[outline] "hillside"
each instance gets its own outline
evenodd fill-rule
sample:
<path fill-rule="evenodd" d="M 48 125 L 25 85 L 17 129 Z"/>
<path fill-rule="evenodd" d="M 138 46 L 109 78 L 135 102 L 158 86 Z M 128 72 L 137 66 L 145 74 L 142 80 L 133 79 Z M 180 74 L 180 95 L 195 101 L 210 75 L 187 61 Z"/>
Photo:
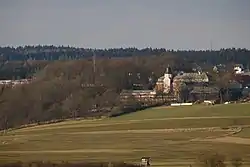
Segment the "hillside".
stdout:
<path fill-rule="evenodd" d="M 46 160 L 55 161 L 59 161 L 63 160 L 72 162 L 87 161 L 114 161 L 139 162 L 142 156 L 150 156 L 152 159 L 153 166 L 185 166 L 196 163 L 196 159 L 201 153 L 216 152 L 226 156 L 228 161 L 235 157 L 242 157 L 246 166 L 250 164 L 250 137 L 249 139 L 250 115 L 249 104 L 231 104 L 229 105 L 220 105 L 211 107 L 198 105 L 193 107 L 173 108 L 155 108 L 119 117 L 99 120 L 87 120 L 69 121 L 48 125 L 43 125 L 11 131 L 5 135 L 0 137 L 0 162 L 10 162 L 18 160 L 25 161 Z"/>
<path fill-rule="evenodd" d="M 36 78 L 32 83 L 25 85 L 21 85 L 13 89 L 2 86 L 0 94 L 0 129 L 4 129 L 16 127 L 25 124 L 39 123 L 54 120 L 61 120 L 69 118 L 88 117 L 96 117 L 106 115 L 111 112 L 113 107 L 120 107 L 119 94 L 122 89 L 131 89 L 132 83 L 139 82 L 147 86 L 148 82 L 148 77 L 152 71 L 148 68 L 145 68 L 137 64 L 131 60 L 113 60 L 99 59 L 95 62 L 97 67 L 95 74 L 93 71 L 92 61 L 85 60 L 69 61 L 57 61 L 49 64 L 42 70 L 35 73 Z M 141 72 L 140 82 L 135 78 L 128 78 L 128 72 Z"/>
<path fill-rule="evenodd" d="M 39 61 L 32 60 L 26 61 L 10 61 L 3 63 L 0 72 L 0 77 L 8 80 L 10 75 L 16 79 L 34 75 L 36 79 L 31 83 L 27 85 L 22 85 L 13 89 L 1 85 L 0 94 L 0 129 L 16 128 L 22 125 L 31 124 L 39 124 L 56 120 L 72 119 L 79 118 L 108 116 L 120 111 L 124 104 L 120 103 L 119 96 L 122 89 L 133 89 L 133 83 L 142 85 L 141 89 L 152 89 L 156 81 L 163 73 L 169 64 L 174 71 L 192 71 L 193 64 L 171 53 L 166 53 L 156 56 L 121 58 L 97 58 L 95 62 L 95 73 L 92 60 L 77 60 Z M 220 75 L 213 74 L 212 81 L 222 83 Z M 137 106 L 137 103 L 132 99 L 129 103 L 133 106 Z M 148 80 L 152 77 L 152 81 Z M 212 69 L 212 66 L 208 71 Z M 129 74 L 133 74 L 131 77 Z"/>
<path fill-rule="evenodd" d="M 17 79 L 26 76 L 35 76 L 36 79 L 30 84 L 20 86 L 14 89 L 10 89 L 6 87 L 1 86 L 0 95 L 0 129 L 4 129 L 16 127 L 26 124 L 40 123 L 55 120 L 61 120 L 70 118 L 87 117 L 97 117 L 109 114 L 115 106 L 118 110 L 122 105 L 119 100 L 119 94 L 122 89 L 133 89 L 133 83 L 138 83 L 143 85 L 143 89 L 147 89 L 152 88 L 153 84 L 159 76 L 164 72 L 167 65 L 171 65 L 173 69 L 184 70 L 191 70 L 191 64 L 183 65 L 183 60 L 173 56 L 172 54 L 164 54 L 160 56 L 136 57 L 118 59 L 100 58 L 96 58 L 96 71 L 94 73 L 92 60 L 73 60 L 67 61 L 61 60 L 51 62 L 45 61 L 36 61 L 32 60 L 15 62 L 11 61 L 4 63 L 0 71 L 2 75 L 2 79 L 10 79 L 9 75 Z M 139 79 L 137 75 L 129 76 L 129 73 L 137 74 L 140 73 Z M 149 82 L 149 77 L 153 78 L 154 82 Z"/>
<path fill-rule="evenodd" d="M 149 109 L 125 115 L 121 117 L 116 118 L 118 119 L 124 120 L 137 119 L 156 119 L 178 117 L 178 118 L 187 117 L 213 117 L 228 116 L 232 117 L 243 116 L 250 116 L 250 109 L 249 111 L 250 104 L 232 105 L 227 105 L 221 104 L 223 105 L 207 106 L 205 107 L 201 105 L 196 105 L 188 107 L 182 106 L 184 107 L 177 107 L 165 106 L 157 107 L 153 109 Z"/>

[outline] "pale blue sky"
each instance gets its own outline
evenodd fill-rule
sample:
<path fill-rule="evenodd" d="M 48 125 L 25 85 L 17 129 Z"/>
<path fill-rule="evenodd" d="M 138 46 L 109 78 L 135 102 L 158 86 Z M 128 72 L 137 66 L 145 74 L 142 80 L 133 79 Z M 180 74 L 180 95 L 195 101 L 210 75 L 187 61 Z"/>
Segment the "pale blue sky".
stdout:
<path fill-rule="evenodd" d="M 13 45 L 11 46 L 41 44 L 66 45 L 81 47 L 101 48 L 120 47 L 163 47 L 169 49 L 205 49 L 210 48 L 210 40 L 214 49 L 229 47 L 238 47 L 250 49 L 250 0 L 0 0 L 0 46 Z"/>

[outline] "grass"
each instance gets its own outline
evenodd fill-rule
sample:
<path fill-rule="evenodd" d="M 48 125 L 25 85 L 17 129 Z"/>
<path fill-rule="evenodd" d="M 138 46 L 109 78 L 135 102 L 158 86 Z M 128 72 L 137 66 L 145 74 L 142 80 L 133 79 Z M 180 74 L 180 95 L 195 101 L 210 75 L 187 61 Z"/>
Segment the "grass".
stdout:
<path fill-rule="evenodd" d="M 56 161 L 60 161 L 64 160 L 71 161 L 119 161 L 138 162 L 142 156 L 151 156 L 155 166 L 186 166 L 195 161 L 198 155 L 203 152 L 212 151 L 221 153 L 229 157 L 240 156 L 250 165 L 250 144 L 223 143 L 203 141 L 202 138 L 213 137 L 218 137 L 223 135 L 227 135 L 227 131 L 212 131 L 170 132 L 165 132 L 164 129 L 171 128 L 189 128 L 212 127 L 222 127 L 248 125 L 250 124 L 250 109 L 250 104 L 231 104 L 229 105 L 207 106 L 199 105 L 190 107 L 190 106 L 178 108 L 167 107 L 165 108 L 157 108 L 145 110 L 115 118 L 99 120 L 90 120 L 70 121 L 15 130 L 9 132 L 5 135 L 0 137 L 0 162 L 45 160 Z M 247 128 L 234 136 L 249 138 L 250 128 Z M 200 140 L 192 140 L 194 139 L 202 139 Z"/>
<path fill-rule="evenodd" d="M 250 140 L 250 128 L 244 128 L 241 132 L 235 135 L 235 136 L 245 138 L 249 138 Z"/>
<path fill-rule="evenodd" d="M 234 104 L 230 104 L 228 105 L 219 105 L 211 106 L 195 105 L 191 106 L 175 107 L 160 107 L 152 109 L 148 109 L 143 111 L 140 111 L 120 117 L 117 118 L 117 120 L 121 120 L 142 119 L 154 119 L 158 118 L 185 117 L 201 117 L 222 116 L 250 116 L 250 105 L 248 104 L 239 104 L 241 105 Z"/>

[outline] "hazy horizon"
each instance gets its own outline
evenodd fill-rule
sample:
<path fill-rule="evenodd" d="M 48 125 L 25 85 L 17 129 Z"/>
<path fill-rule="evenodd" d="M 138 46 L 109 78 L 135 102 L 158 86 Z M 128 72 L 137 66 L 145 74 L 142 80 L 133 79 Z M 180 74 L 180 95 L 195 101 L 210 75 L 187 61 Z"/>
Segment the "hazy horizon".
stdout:
<path fill-rule="evenodd" d="M 188 0 L 184 1 L 180 0 L 129 0 L 125 1 L 121 0 L 27 0 L 20 1 L 12 0 L 0 0 L 0 19 L 1 23 L 0 32 L 0 46 L 15 46 L 34 45 L 59 45 L 89 48 L 109 48 L 132 47 L 143 48 L 145 47 L 187 50 L 199 50 L 210 49 L 212 44 L 212 49 L 229 48 L 233 47 L 250 49 L 250 0 Z"/>

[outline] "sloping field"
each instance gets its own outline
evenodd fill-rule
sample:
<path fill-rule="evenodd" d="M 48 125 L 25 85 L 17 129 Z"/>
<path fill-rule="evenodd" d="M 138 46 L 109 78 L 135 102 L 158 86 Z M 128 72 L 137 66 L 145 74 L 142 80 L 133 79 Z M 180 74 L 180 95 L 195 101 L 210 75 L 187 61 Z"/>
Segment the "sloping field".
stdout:
<path fill-rule="evenodd" d="M 149 109 L 147 110 L 141 111 L 126 115 L 127 116 L 118 117 L 118 119 L 123 120 L 144 119 L 166 118 L 170 118 L 175 117 L 173 118 L 180 117 L 180 118 L 187 117 L 212 117 L 210 116 L 218 117 L 223 116 L 221 117 L 230 116 L 250 116 L 250 104 L 232 104 L 228 105 L 221 105 L 207 106 L 199 105 L 189 106 L 173 107 L 169 106 L 163 107 L 157 107 L 153 109 Z"/>
<path fill-rule="evenodd" d="M 47 125 L 38 126 L 11 131 L 4 135 L 0 136 L 0 162 L 21 160 L 22 161 L 44 160 L 59 161 L 118 161 L 139 162 L 142 156 L 151 156 L 153 161 L 153 166 L 186 166 L 195 162 L 198 155 L 208 151 L 217 152 L 226 155 L 228 159 L 238 156 L 242 157 L 245 161 L 245 165 L 250 164 L 250 139 L 249 135 L 250 115 L 250 104 L 231 104 L 229 105 L 207 106 L 198 105 L 176 108 L 168 107 L 164 107 L 145 110 L 115 118 L 99 120 L 86 120 L 70 121 Z"/>

